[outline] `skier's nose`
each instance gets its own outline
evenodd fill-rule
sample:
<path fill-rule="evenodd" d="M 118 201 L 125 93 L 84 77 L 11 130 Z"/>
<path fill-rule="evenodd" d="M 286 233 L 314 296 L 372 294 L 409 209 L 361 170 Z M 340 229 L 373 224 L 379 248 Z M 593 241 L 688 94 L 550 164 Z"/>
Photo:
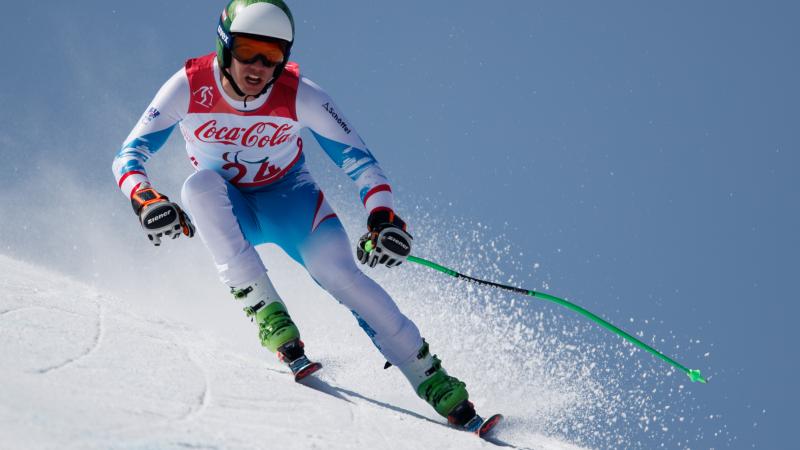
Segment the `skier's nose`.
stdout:
<path fill-rule="evenodd" d="M 267 72 L 273 69 L 275 67 L 273 66 L 267 66 L 261 58 L 259 58 L 254 62 L 249 65 L 252 68 L 262 73 Z"/>

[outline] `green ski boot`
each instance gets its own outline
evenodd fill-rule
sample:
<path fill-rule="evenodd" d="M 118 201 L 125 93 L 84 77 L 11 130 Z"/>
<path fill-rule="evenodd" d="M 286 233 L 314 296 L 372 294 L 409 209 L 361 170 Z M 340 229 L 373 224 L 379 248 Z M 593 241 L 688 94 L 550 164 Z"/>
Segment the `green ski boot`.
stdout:
<path fill-rule="evenodd" d="M 430 355 L 428 343 L 423 340 L 423 345 L 413 360 L 399 367 L 414 388 L 418 396 L 431 405 L 437 413 L 446 418 L 452 425 L 463 426 L 476 415 L 473 405 L 469 401 L 465 383 L 450 375 L 442 368 L 440 359 L 435 355 Z"/>
<path fill-rule="evenodd" d="M 310 361 L 305 354 L 299 331 L 266 274 L 260 279 L 242 288 L 231 288 L 231 292 L 236 300 L 242 300 L 245 304 L 244 310 L 248 317 L 255 321 L 259 328 L 259 336 L 262 346 L 277 354 L 278 358 L 288 366 L 297 382 L 317 371 L 322 367 L 320 363 Z"/>
<path fill-rule="evenodd" d="M 255 320 L 259 328 L 259 336 L 261 345 L 273 352 L 277 351 L 282 345 L 290 341 L 300 339 L 299 331 L 289 315 L 287 310 L 274 288 L 266 273 L 261 278 L 242 288 L 231 287 L 231 292 L 235 299 L 243 301 L 245 305 L 244 310 L 248 317 Z"/>
<path fill-rule="evenodd" d="M 273 352 L 277 352 L 278 348 L 287 343 L 294 340 L 298 340 L 300 336 L 299 331 L 289 315 L 285 305 L 278 301 L 276 301 L 258 309 L 251 307 L 244 310 L 250 318 L 254 316 L 259 328 L 259 336 L 262 346 Z"/>

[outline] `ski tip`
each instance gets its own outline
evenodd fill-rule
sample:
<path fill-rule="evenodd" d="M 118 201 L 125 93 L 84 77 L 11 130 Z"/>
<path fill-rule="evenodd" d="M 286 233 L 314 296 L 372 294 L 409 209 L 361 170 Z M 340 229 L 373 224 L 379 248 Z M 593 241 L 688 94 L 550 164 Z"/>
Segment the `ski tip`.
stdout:
<path fill-rule="evenodd" d="M 295 381 L 298 382 L 321 369 L 322 367 L 321 363 L 317 362 L 314 362 L 303 368 L 298 371 L 295 375 Z"/>
<path fill-rule="evenodd" d="M 699 382 L 704 384 L 708 382 L 707 381 L 701 374 L 700 370 L 696 369 L 691 369 L 686 372 L 688 377 L 689 377 L 692 382 Z"/>
<path fill-rule="evenodd" d="M 476 433 L 479 437 L 483 437 L 492 431 L 495 427 L 504 417 L 500 414 L 495 414 L 484 420 L 480 427 Z"/>

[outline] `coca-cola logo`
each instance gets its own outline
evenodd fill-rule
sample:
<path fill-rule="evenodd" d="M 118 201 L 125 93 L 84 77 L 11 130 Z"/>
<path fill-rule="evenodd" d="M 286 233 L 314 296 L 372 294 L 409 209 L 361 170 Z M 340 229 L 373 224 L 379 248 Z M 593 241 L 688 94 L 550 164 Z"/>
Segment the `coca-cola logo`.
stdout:
<path fill-rule="evenodd" d="M 196 129 L 194 134 L 197 139 L 203 142 L 217 144 L 232 145 L 236 145 L 244 147 L 257 147 L 262 148 L 268 145 L 271 147 L 282 144 L 287 141 L 293 136 L 291 132 L 293 126 L 288 124 L 278 124 L 271 122 L 257 122 L 248 127 L 234 127 L 218 126 L 217 120 L 213 119 L 203 124 Z"/>

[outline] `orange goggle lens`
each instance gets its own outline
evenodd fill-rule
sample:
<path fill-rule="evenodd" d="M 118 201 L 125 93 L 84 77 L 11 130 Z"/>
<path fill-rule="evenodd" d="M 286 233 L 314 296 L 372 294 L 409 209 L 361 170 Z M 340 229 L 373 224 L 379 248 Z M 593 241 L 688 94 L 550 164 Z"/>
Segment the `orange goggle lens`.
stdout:
<path fill-rule="evenodd" d="M 233 44 L 231 50 L 233 57 L 239 61 L 246 64 L 251 64 L 260 59 L 268 67 L 272 67 L 276 66 L 282 62 L 284 58 L 283 46 L 276 42 L 268 42 L 237 35 L 233 40 Z"/>

